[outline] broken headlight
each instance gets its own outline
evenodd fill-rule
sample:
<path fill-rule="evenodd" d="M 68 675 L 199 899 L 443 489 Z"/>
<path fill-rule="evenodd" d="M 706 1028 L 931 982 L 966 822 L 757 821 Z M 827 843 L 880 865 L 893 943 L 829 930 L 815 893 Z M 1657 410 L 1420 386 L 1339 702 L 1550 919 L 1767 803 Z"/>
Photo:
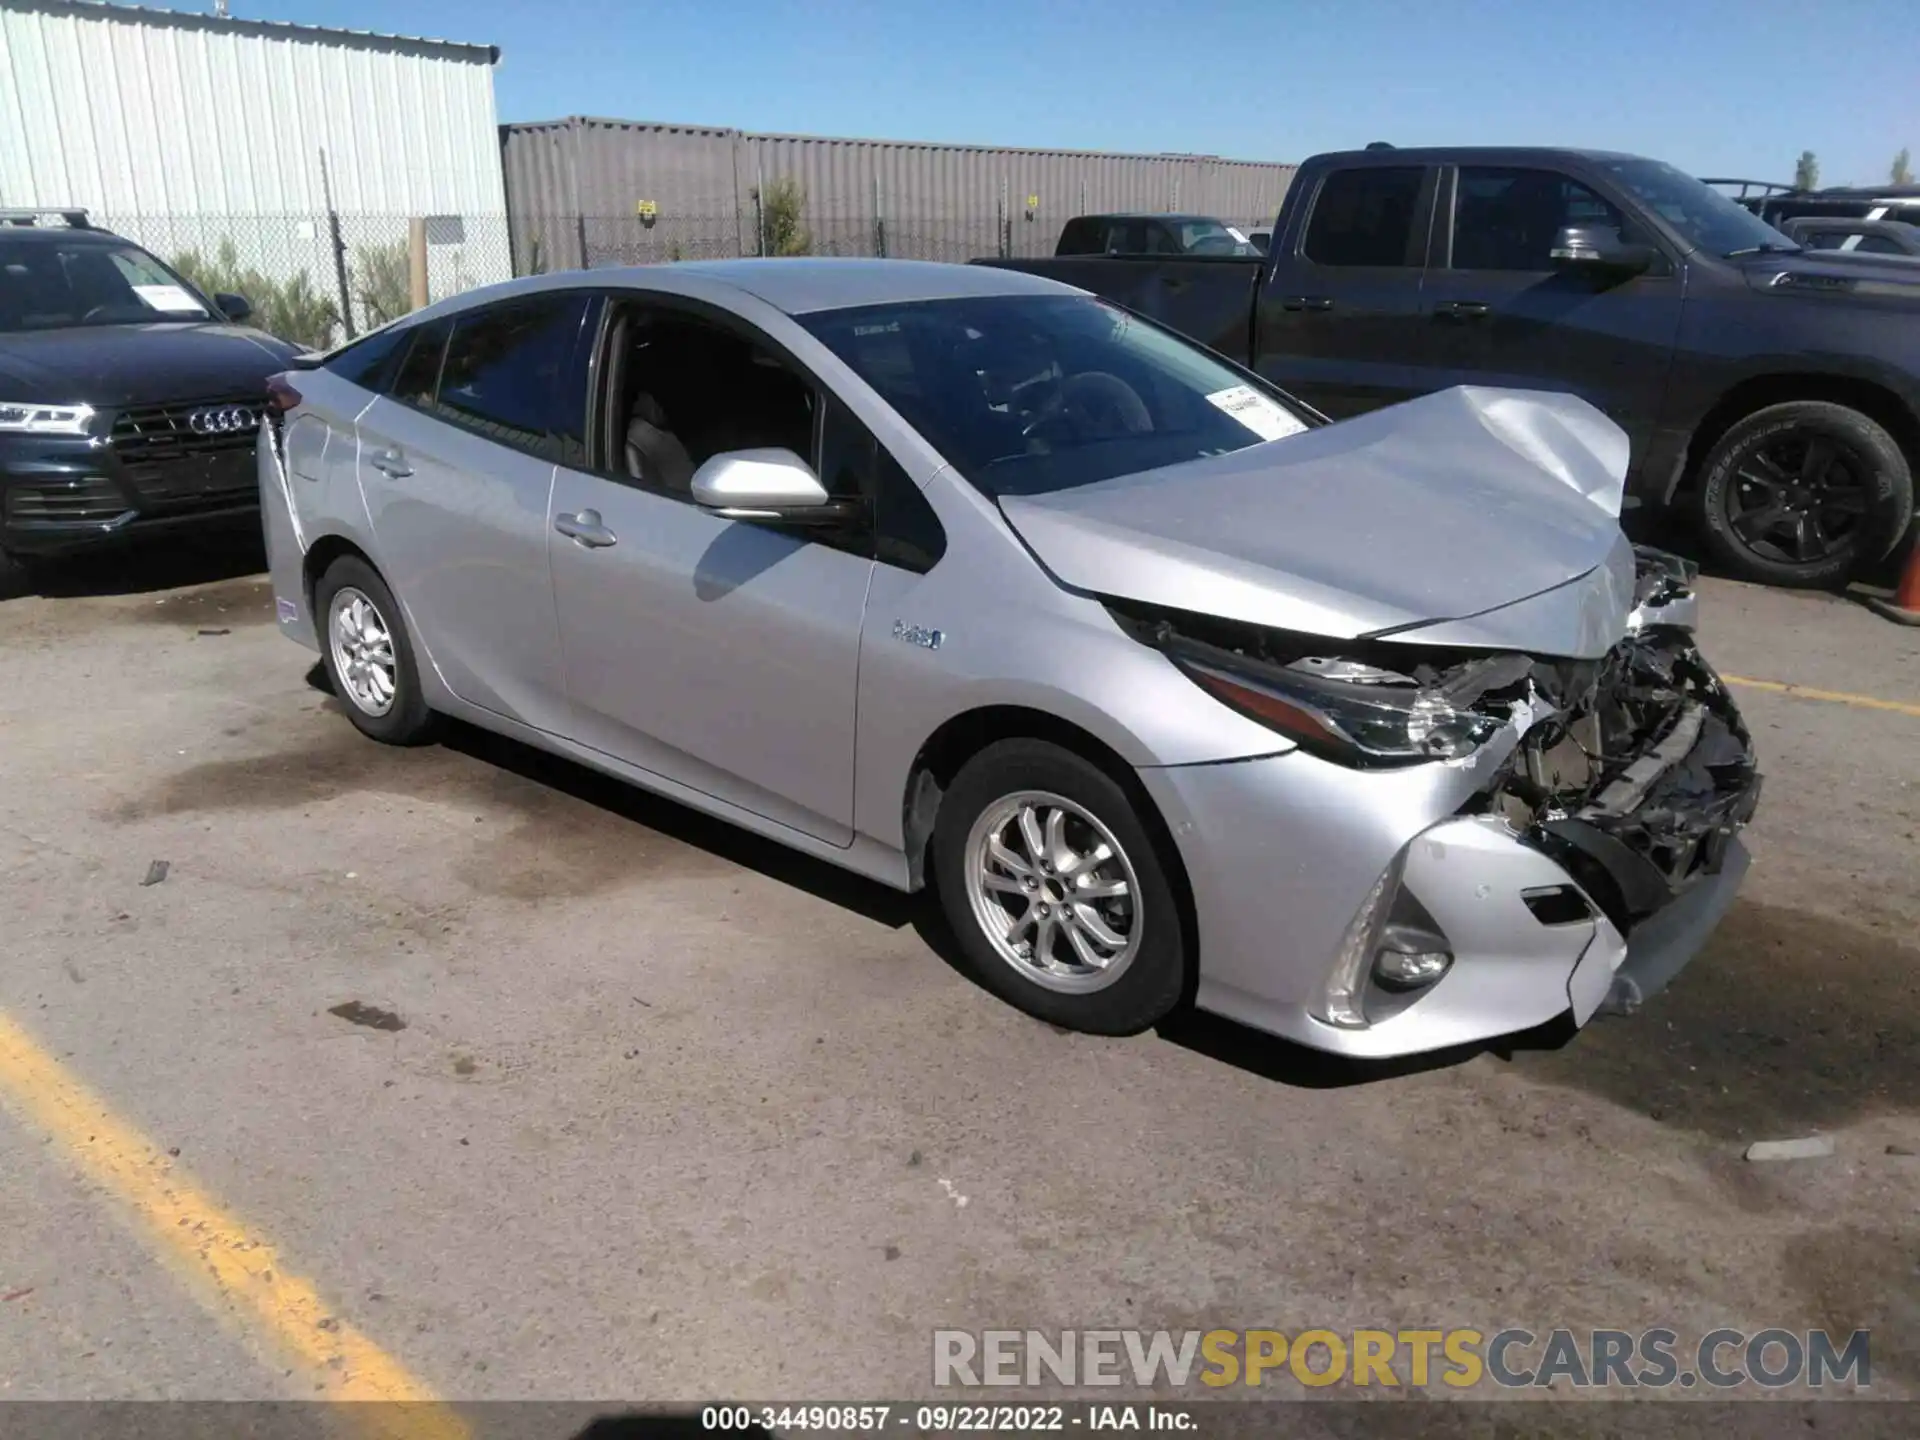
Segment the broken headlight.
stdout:
<path fill-rule="evenodd" d="M 1278 666 L 1228 666 L 1177 654 L 1173 657 L 1187 675 L 1229 706 L 1296 741 L 1304 749 L 1340 763 L 1371 768 L 1456 759 L 1472 753 L 1501 731 L 1504 721 L 1455 704 L 1447 695 L 1406 675 L 1353 660 L 1313 657 Z"/>

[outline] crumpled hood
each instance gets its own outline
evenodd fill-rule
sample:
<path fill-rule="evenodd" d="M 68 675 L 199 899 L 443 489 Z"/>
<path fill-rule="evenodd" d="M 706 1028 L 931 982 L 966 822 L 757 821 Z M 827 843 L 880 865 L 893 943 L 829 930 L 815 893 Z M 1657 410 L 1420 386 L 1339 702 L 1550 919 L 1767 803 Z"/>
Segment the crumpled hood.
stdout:
<path fill-rule="evenodd" d="M 1406 640 L 1583 655 L 1603 653 L 1623 632 L 1632 594 L 1633 558 L 1618 521 L 1629 448 L 1624 432 L 1584 400 L 1553 393 L 1460 387 L 1249 449 L 1046 495 L 1002 498 L 1008 521 L 1052 573 L 1074 588 L 1299 632 L 1344 639 L 1400 630 Z"/>
<path fill-rule="evenodd" d="M 144 325 L 85 326 L 0 334 L 0 399 L 64 403 L 88 403 L 101 408 L 263 392 L 266 378 L 286 368 L 295 348 L 251 328 L 211 322 L 158 322 Z"/>

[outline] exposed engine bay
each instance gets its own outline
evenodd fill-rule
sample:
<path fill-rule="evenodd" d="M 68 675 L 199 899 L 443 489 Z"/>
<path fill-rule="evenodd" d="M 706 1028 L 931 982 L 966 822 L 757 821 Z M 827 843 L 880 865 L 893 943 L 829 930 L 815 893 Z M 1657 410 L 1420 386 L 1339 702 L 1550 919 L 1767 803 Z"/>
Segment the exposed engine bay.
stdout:
<path fill-rule="evenodd" d="M 1693 567 L 1669 554 L 1639 549 L 1635 604 L 1625 636 L 1599 660 L 1570 660 L 1513 652 L 1475 653 L 1383 639 L 1336 641 L 1117 600 L 1107 606 L 1135 637 L 1161 650 L 1220 698 L 1330 759 L 1365 768 L 1462 759 L 1510 733 L 1512 750 L 1460 813 L 1498 815 L 1518 834 L 1559 861 L 1624 934 L 1700 875 L 1717 872 L 1728 841 L 1755 811 L 1760 784 L 1747 728 L 1729 693 L 1693 643 Z"/>

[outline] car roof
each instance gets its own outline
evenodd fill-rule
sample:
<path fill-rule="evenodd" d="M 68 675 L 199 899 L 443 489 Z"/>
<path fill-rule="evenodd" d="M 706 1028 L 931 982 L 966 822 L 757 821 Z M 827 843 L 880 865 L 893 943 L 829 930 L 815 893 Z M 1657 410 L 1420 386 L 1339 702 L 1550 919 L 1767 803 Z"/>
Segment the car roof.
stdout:
<path fill-rule="evenodd" d="M 1811 190 L 1792 191 L 1785 194 L 1765 197 L 1770 201 L 1779 200 L 1814 200 L 1826 198 L 1848 200 L 1866 199 L 1899 200 L 1905 201 L 1920 200 L 1920 186 L 1891 184 L 1883 186 L 1840 186 Z"/>
<path fill-rule="evenodd" d="M 1221 223 L 1216 216 L 1195 212 L 1175 212 L 1137 211 L 1093 212 L 1077 218 L 1091 220 L 1137 219 L 1173 222 L 1198 222 Z"/>
<path fill-rule="evenodd" d="M 1432 164 L 1512 163 L 1517 164 L 1553 164 L 1571 159 L 1598 162 L 1621 161 L 1643 161 L 1648 157 L 1622 152 L 1574 147 L 1506 147 L 1490 146 L 1468 147 L 1435 146 L 1330 152 L 1314 157 L 1316 162 L 1337 162 L 1344 165 L 1359 162 L 1383 165 L 1399 163 Z"/>
<path fill-rule="evenodd" d="M 124 238 L 111 232 L 89 227 L 51 226 L 0 224 L 0 242 L 85 244 L 90 243 L 125 245 L 131 243 Z"/>
<path fill-rule="evenodd" d="M 655 266 L 591 272 L 603 282 L 618 285 L 623 278 L 643 288 L 672 289 L 672 276 L 679 274 L 721 283 L 752 295 L 790 316 L 871 305 L 971 297 L 1079 293 L 1072 287 L 1022 272 L 990 266 L 866 258 L 796 257 L 683 262 L 667 267 Z"/>

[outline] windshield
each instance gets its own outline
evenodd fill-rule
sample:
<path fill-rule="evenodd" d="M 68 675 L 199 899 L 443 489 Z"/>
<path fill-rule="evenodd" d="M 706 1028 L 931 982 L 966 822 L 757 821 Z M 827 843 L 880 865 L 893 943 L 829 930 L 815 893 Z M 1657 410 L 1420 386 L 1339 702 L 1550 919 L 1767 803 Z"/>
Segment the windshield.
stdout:
<path fill-rule="evenodd" d="M 1665 163 L 1641 159 L 1618 159 L 1597 162 L 1635 196 L 1659 214 L 1676 231 L 1694 247 L 1723 257 L 1769 249 L 1791 251 L 1799 248 L 1795 242 L 1722 193 Z"/>
<path fill-rule="evenodd" d="M 162 321 L 198 321 L 212 318 L 207 309 L 181 281 L 155 258 L 133 246 L 81 241 L 68 243 L 0 238 L 0 333 L 91 325 L 113 325 Z"/>
<path fill-rule="evenodd" d="M 1044 494 L 1229 451 L 1301 432 L 1308 425 L 1265 386 L 1250 381 L 1196 346 L 1090 296 L 1028 296 L 953 299 L 825 312 L 800 318 L 809 330 L 864 379 L 969 481 L 991 496 Z"/>
<path fill-rule="evenodd" d="M 1243 235 L 1214 220 L 1180 222 L 1179 227 L 1181 249 L 1186 253 L 1198 255 L 1249 255 L 1258 253 Z"/>

